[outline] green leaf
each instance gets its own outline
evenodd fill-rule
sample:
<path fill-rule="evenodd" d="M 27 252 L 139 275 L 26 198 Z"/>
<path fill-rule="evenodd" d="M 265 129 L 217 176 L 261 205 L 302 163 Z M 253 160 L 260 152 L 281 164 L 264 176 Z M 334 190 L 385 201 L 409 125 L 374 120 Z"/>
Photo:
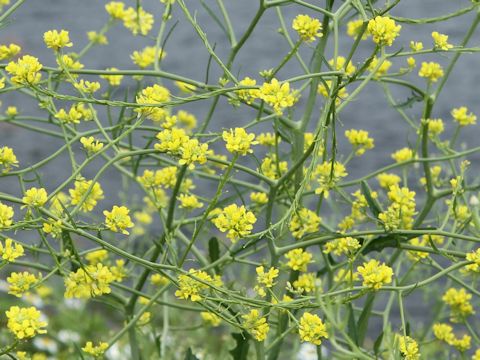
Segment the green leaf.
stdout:
<path fill-rule="evenodd" d="M 216 237 L 212 237 L 209 241 L 208 244 L 209 256 L 211 263 L 212 263 L 219 259 L 220 250 L 219 245 L 218 239 Z"/>
<path fill-rule="evenodd" d="M 382 331 L 375 341 L 373 349 L 376 356 L 377 355 L 379 354 L 380 347 L 382 343 L 384 334 L 384 332 Z"/>
<path fill-rule="evenodd" d="M 367 299 L 364 305 L 364 308 L 359 318 L 357 325 L 358 341 L 358 346 L 362 346 L 363 343 L 368 329 L 368 324 L 373 305 L 375 299 L 375 295 L 371 293 L 367 296 Z"/>
<path fill-rule="evenodd" d="M 235 360 L 246 360 L 247 358 L 249 347 L 249 340 L 250 336 L 246 333 L 232 333 L 232 336 L 236 342 L 236 344 L 235 348 L 229 351 L 229 352 Z"/>
<path fill-rule="evenodd" d="M 361 190 L 366 199 L 368 205 L 371 211 L 375 218 L 379 217 L 378 216 L 382 211 L 381 207 L 377 200 L 373 198 L 371 189 L 366 181 L 362 181 L 361 184 Z"/>
<path fill-rule="evenodd" d="M 357 345 L 359 344 L 358 341 L 357 325 L 356 322 L 352 304 L 348 302 L 348 334 L 350 337 L 355 343 Z"/>
<path fill-rule="evenodd" d="M 199 360 L 193 353 L 191 349 L 192 348 L 188 348 L 188 349 L 185 356 L 184 360 Z"/>

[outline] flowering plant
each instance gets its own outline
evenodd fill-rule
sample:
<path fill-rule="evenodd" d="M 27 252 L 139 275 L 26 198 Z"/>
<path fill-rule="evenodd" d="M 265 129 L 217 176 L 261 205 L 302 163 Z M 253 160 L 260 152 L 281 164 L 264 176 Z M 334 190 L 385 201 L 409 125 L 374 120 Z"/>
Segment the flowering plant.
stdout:
<path fill-rule="evenodd" d="M 480 22 L 480 4 L 474 0 L 450 13 L 424 19 L 395 16 L 401 1 L 347 0 L 257 0 L 258 8 L 246 27 L 235 24 L 230 0 L 217 0 L 215 6 L 201 1 L 202 9 L 186 0 L 161 0 L 155 4 L 142 0 L 106 2 L 102 29 L 88 32 L 86 46 L 78 47 L 68 29 L 51 29 L 31 41 L 42 41 L 55 62 L 47 62 L 15 43 L 0 44 L 0 95 L 12 95 L 0 123 L 14 128 L 58 145 L 55 152 L 33 162 L 16 142 L 0 136 L 0 265 L 5 294 L 1 301 L 0 357 L 22 359 L 279 359 L 306 358 L 310 348 L 318 359 L 480 359 L 480 333 L 476 316 L 480 293 L 476 288 L 480 267 L 479 185 L 470 162 L 480 149 L 458 143 L 465 130 L 475 131 L 476 117 L 467 104 L 452 101 L 447 119 L 438 118 L 436 104 L 461 56 L 471 56 L 480 50 L 470 44 Z M 344 120 L 344 113 L 358 106 L 367 90 L 380 87 L 395 119 L 411 137 L 408 144 L 387 156 L 361 118 Z M 241 64 L 240 56 L 255 40 L 263 17 L 277 15 L 279 33 L 288 50 L 265 70 Z M 207 71 L 195 67 L 195 77 L 170 71 L 168 62 L 178 21 L 206 50 Z M 115 29 L 122 29 L 144 46 L 125 56 L 132 64 L 128 70 L 113 61 L 106 69 L 85 68 L 93 49 L 114 45 Z M 402 37 L 402 31 L 413 24 L 421 29 L 469 14 L 473 19 L 461 43 L 438 31 L 427 32 L 428 42 Z M 0 31 L 21 13 L 25 0 L 0 0 Z M 32 98 L 39 107 L 30 115 L 14 104 Z M 220 26 L 225 42 L 218 47 L 209 36 L 213 26 Z M 414 312 L 422 295 L 428 306 L 420 320 Z M 389 163 L 380 167 L 368 157 L 376 153 Z M 61 159 L 68 162 L 68 170 L 54 163 Z M 361 161 L 375 169 L 361 172 Z M 197 10 L 211 19 L 201 22 Z M 55 178 L 45 175 L 54 168 Z M 201 114 L 200 103 L 209 108 Z"/>

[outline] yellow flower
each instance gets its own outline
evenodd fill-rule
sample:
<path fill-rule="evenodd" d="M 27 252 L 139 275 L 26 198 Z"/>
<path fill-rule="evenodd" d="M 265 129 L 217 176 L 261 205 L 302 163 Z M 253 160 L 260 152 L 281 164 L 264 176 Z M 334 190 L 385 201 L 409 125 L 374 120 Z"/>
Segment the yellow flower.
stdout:
<path fill-rule="evenodd" d="M 75 272 L 71 272 L 64 280 L 66 289 L 64 294 L 65 298 L 73 298 L 88 299 L 93 297 L 111 293 L 110 283 L 116 279 L 107 266 L 100 263 L 95 264 L 97 265 L 89 265 L 84 268 L 80 268 Z"/>
<path fill-rule="evenodd" d="M 151 277 L 150 281 L 152 285 L 161 286 L 167 285 L 170 281 L 168 278 L 160 274 L 153 274 Z"/>
<path fill-rule="evenodd" d="M 346 66 L 346 58 L 342 56 L 337 56 L 336 59 L 332 59 L 328 62 L 331 67 L 335 70 L 340 71 L 345 70 L 346 73 L 351 76 L 356 71 L 356 67 L 353 65 L 351 61 L 350 60 Z"/>
<path fill-rule="evenodd" d="M 347 35 L 355 39 L 360 33 L 361 29 L 363 25 L 363 20 L 359 19 L 347 22 Z M 362 40 L 365 40 L 368 36 L 368 31 L 368 30 L 364 32 L 362 36 Z"/>
<path fill-rule="evenodd" d="M 444 76 L 444 72 L 443 69 L 439 63 L 433 62 L 422 62 L 420 70 L 418 74 L 421 77 L 425 78 L 429 81 L 432 82 L 436 82 L 440 78 Z"/>
<path fill-rule="evenodd" d="M 10 332 L 11 332 L 20 340 L 33 337 L 37 334 L 44 334 L 48 331 L 42 329 L 48 325 L 45 321 L 41 321 L 41 313 L 35 307 L 21 308 L 17 306 L 12 306 L 6 311 L 6 315 L 8 319 L 7 326 Z"/>
<path fill-rule="evenodd" d="M 405 147 L 403 148 L 398 150 L 391 155 L 392 159 L 393 159 L 398 163 L 404 162 L 413 159 L 414 154 L 412 149 Z"/>
<path fill-rule="evenodd" d="M 124 206 L 119 206 L 114 205 L 111 211 L 104 211 L 103 213 L 105 216 L 105 224 L 111 231 L 116 232 L 121 232 L 126 235 L 129 235 L 129 232 L 125 229 L 134 227 L 134 225 L 129 215 L 130 210 Z"/>
<path fill-rule="evenodd" d="M 45 32 L 43 36 L 44 40 L 45 43 L 48 48 L 51 48 L 55 51 L 57 51 L 61 48 L 66 47 L 70 47 L 73 45 L 69 37 L 69 32 L 65 30 L 58 31 L 56 30 L 50 30 L 46 32 Z"/>
<path fill-rule="evenodd" d="M 401 178 L 398 175 L 389 173 L 382 173 L 377 176 L 377 178 L 379 185 L 383 188 L 388 189 L 391 187 L 389 186 L 397 185 L 401 182 Z"/>
<path fill-rule="evenodd" d="M 7 277 L 7 282 L 10 284 L 8 293 L 17 297 L 20 297 L 32 287 L 39 279 L 36 278 L 35 275 L 25 271 L 21 273 L 12 272 L 8 278 Z"/>
<path fill-rule="evenodd" d="M 73 84 L 75 88 L 81 92 L 92 94 L 100 89 L 101 86 L 99 82 L 93 81 L 89 81 L 82 79 L 77 83 Z"/>
<path fill-rule="evenodd" d="M 197 90 L 197 87 L 194 85 L 190 84 L 180 81 L 174 81 L 175 85 L 179 88 L 179 90 L 185 93 L 191 93 Z M 163 56 L 163 51 L 162 54 Z"/>
<path fill-rule="evenodd" d="M 101 250 L 92 251 L 85 255 L 86 260 L 91 264 L 89 265 L 95 265 L 104 261 L 109 258 L 108 257 L 108 251 L 104 249 L 99 249 Z"/>
<path fill-rule="evenodd" d="M 97 204 L 98 200 L 100 200 L 104 198 L 102 189 L 100 183 L 95 182 L 94 184 L 92 180 L 79 179 L 75 181 L 74 185 L 74 189 L 69 189 L 69 193 L 71 197 L 71 201 L 72 205 L 77 205 L 81 204 L 80 209 L 85 212 L 89 212 L 93 210 Z"/>
<path fill-rule="evenodd" d="M 436 136 L 444 132 L 444 124 L 442 119 L 428 119 L 428 128 L 429 134 Z"/>
<path fill-rule="evenodd" d="M 43 188 L 36 188 L 34 187 L 27 190 L 22 200 L 25 205 L 25 206 L 34 207 L 40 207 L 44 205 L 47 201 L 48 197 L 48 195 L 45 189 Z"/>
<path fill-rule="evenodd" d="M 181 152 L 179 162 L 180 165 L 188 165 L 189 169 L 195 169 L 195 163 L 204 164 L 206 163 L 208 154 L 210 156 L 212 152 L 208 148 L 208 144 L 206 143 L 201 144 L 197 139 L 190 139 L 185 142 L 181 148 Z"/>
<path fill-rule="evenodd" d="M 279 179 L 283 174 L 287 172 L 288 168 L 288 163 L 285 161 L 277 161 L 276 154 L 268 154 L 262 161 L 260 168 L 262 174 L 271 179 Z"/>
<path fill-rule="evenodd" d="M 16 117 L 14 116 L 18 115 L 18 111 L 16 107 L 14 106 L 9 106 L 5 112 L 5 114 L 9 117 Z"/>
<path fill-rule="evenodd" d="M 268 334 L 270 328 L 265 317 L 261 317 L 257 309 L 252 309 L 248 314 L 242 315 L 243 320 L 244 318 L 243 327 L 258 341 L 264 341 Z"/>
<path fill-rule="evenodd" d="M 396 37 L 398 36 L 402 26 L 396 24 L 394 20 L 387 17 L 378 16 L 369 21 L 367 29 L 372 36 L 374 42 L 382 46 L 383 45 L 391 46 Z"/>
<path fill-rule="evenodd" d="M 246 155 L 253 152 L 251 145 L 259 144 L 254 139 L 256 134 L 250 134 L 246 132 L 244 128 L 235 128 L 228 131 L 224 131 L 222 135 L 223 140 L 226 142 L 226 149 L 230 152 L 236 154 L 242 155 Z"/>
<path fill-rule="evenodd" d="M 399 339 L 399 347 L 400 351 L 404 357 L 405 360 L 419 360 L 421 355 L 419 349 L 418 344 L 415 340 L 408 336 L 400 336 Z"/>
<path fill-rule="evenodd" d="M 268 203 L 268 196 L 266 193 L 260 192 L 252 192 L 250 195 L 250 200 L 255 203 L 259 205 L 262 205 Z"/>
<path fill-rule="evenodd" d="M 472 125 L 476 124 L 477 117 L 472 112 L 468 113 L 468 108 L 464 106 L 462 106 L 458 108 L 454 108 L 451 112 L 451 114 L 454 119 L 459 125 L 463 127 L 464 126 Z"/>
<path fill-rule="evenodd" d="M 12 44 L 8 45 L 0 45 L 0 60 L 4 60 L 9 59 L 13 57 L 19 53 L 22 49 L 21 47 L 16 44 Z"/>
<path fill-rule="evenodd" d="M 74 60 L 71 56 L 64 54 L 55 60 L 60 68 L 64 68 L 68 70 L 77 70 L 81 69 L 85 66 L 84 65 L 78 61 Z M 75 74 L 71 74 L 74 79 L 78 76 Z"/>
<path fill-rule="evenodd" d="M 451 320 L 454 322 L 459 322 L 466 317 L 475 313 L 472 305 L 470 302 L 472 295 L 466 292 L 466 290 L 462 288 L 458 290 L 454 288 L 449 288 L 443 296 L 442 299 L 445 303 L 449 305 L 451 310 Z"/>
<path fill-rule="evenodd" d="M 377 78 L 386 75 L 388 71 L 392 64 L 393 63 L 388 60 L 383 60 L 379 67 L 376 71 L 374 77 L 375 78 Z M 375 56 L 368 67 L 369 72 L 374 72 L 379 63 L 379 59 Z"/>
<path fill-rule="evenodd" d="M 291 269 L 297 271 L 306 272 L 308 264 L 312 262 L 313 255 L 310 253 L 300 248 L 298 249 L 294 249 L 285 254 L 285 258 L 290 261 L 288 261 L 287 266 Z"/>
<path fill-rule="evenodd" d="M 407 60 L 407 64 L 410 69 L 412 69 L 416 67 L 416 62 L 415 58 L 411 57 L 408 57 Z"/>
<path fill-rule="evenodd" d="M 250 104 L 261 95 L 259 90 L 255 88 L 256 89 L 249 89 L 237 90 L 236 93 L 241 100 L 248 104 Z M 242 80 L 239 83 L 240 86 L 251 87 L 256 87 L 256 80 L 248 77 L 247 77 Z"/>
<path fill-rule="evenodd" d="M 147 12 L 141 7 L 135 9 L 131 7 L 124 11 L 122 19 L 124 26 L 128 29 L 135 35 L 140 34 L 144 36 L 149 33 L 153 26 L 154 20 L 153 15 Z"/>
<path fill-rule="evenodd" d="M 149 105 L 156 104 L 160 105 L 163 103 L 170 101 L 170 93 L 168 89 L 162 86 L 156 84 L 142 90 L 140 95 L 138 95 L 136 99 L 136 103 L 140 105 Z M 151 107 L 153 106 L 143 106 L 135 110 L 153 121 L 163 121 L 168 114 L 168 108 L 161 106 Z"/>
<path fill-rule="evenodd" d="M 136 65 L 143 69 L 148 67 L 152 65 L 155 61 L 157 56 L 159 60 L 165 59 L 166 53 L 163 49 L 159 48 L 158 51 L 158 55 L 156 47 L 151 46 L 147 46 L 141 51 L 134 51 L 130 57 Z"/>
<path fill-rule="evenodd" d="M 231 204 L 223 209 L 212 221 L 215 226 L 222 232 L 227 232 L 227 237 L 234 243 L 238 241 L 238 239 L 242 238 L 250 234 L 257 219 L 254 214 L 246 209 L 243 205 L 239 207 L 235 204 Z"/>
<path fill-rule="evenodd" d="M 356 268 L 363 279 L 362 285 L 371 288 L 372 290 L 376 290 L 380 289 L 383 285 L 388 284 L 392 282 L 393 270 L 388 266 L 383 263 L 381 263 L 377 260 L 373 259 Z"/>
<path fill-rule="evenodd" d="M 316 277 L 315 273 L 307 273 L 299 275 L 298 279 L 293 282 L 293 286 L 296 291 L 301 294 L 302 293 L 309 293 L 314 291 L 316 287 L 315 285 Z"/>
<path fill-rule="evenodd" d="M 105 8 L 108 14 L 114 19 L 116 19 L 123 20 L 125 16 L 125 4 L 122 2 L 115 1 L 111 1 L 105 5 Z"/>
<path fill-rule="evenodd" d="M 413 251 L 409 250 L 406 254 L 409 259 L 416 262 L 426 258 L 430 255 L 429 254 L 428 252 L 417 251 Z M 428 241 L 426 237 L 418 238 L 419 237 L 409 240 L 409 244 L 415 246 L 424 246 L 424 247 L 429 245 Z"/>
<path fill-rule="evenodd" d="M 480 349 L 477 349 L 475 353 L 472 357 L 472 360 L 480 360 Z"/>
<path fill-rule="evenodd" d="M 127 271 L 125 267 L 125 260 L 121 259 L 117 259 L 115 262 L 115 265 L 110 267 L 110 273 L 111 271 L 113 277 L 113 281 L 120 282 L 125 278 L 128 276 Z"/>
<path fill-rule="evenodd" d="M 457 338 L 453 332 L 453 328 L 448 324 L 436 323 L 433 327 L 434 336 L 438 339 L 447 343 L 448 345 L 456 347 L 460 352 L 464 352 L 470 348 L 471 336 L 465 335 L 461 338 Z"/>
<path fill-rule="evenodd" d="M 108 81 L 111 86 L 119 86 L 124 76 L 122 75 L 100 75 L 100 77 Z M 118 69 L 114 67 L 110 67 L 105 70 L 113 72 L 118 71 Z"/>
<path fill-rule="evenodd" d="M 219 326 L 221 323 L 221 318 L 215 314 L 210 312 L 201 312 L 200 314 L 202 318 L 205 323 L 211 325 L 209 326 L 215 327 Z"/>
<path fill-rule="evenodd" d="M 22 245 L 15 242 L 12 239 L 8 238 L 4 240 L 6 241 L 4 246 L 0 241 L 0 257 L 4 260 L 8 262 L 12 262 L 16 259 L 24 255 L 24 249 Z"/>
<path fill-rule="evenodd" d="M 42 69 L 42 65 L 37 58 L 29 55 L 25 55 L 16 62 L 11 62 L 6 66 L 5 70 L 12 76 L 11 81 L 17 84 L 22 85 L 34 85 L 40 82 L 41 78 L 40 70 Z"/>
<path fill-rule="evenodd" d="M 310 342 L 315 345 L 320 345 L 322 342 L 322 338 L 328 338 L 328 334 L 326 330 L 326 327 L 322 320 L 317 315 L 306 312 L 301 316 L 299 327 L 299 332 L 300 338 L 302 342 Z"/>
<path fill-rule="evenodd" d="M 354 147 L 355 153 L 358 156 L 362 155 L 365 151 L 374 148 L 374 139 L 369 137 L 368 131 L 351 129 L 345 131 L 345 135 L 349 142 Z"/>
<path fill-rule="evenodd" d="M 378 218 L 383 222 L 384 227 L 388 230 L 394 230 L 401 227 L 409 229 L 413 226 L 413 217 L 415 214 L 416 201 L 415 203 L 415 192 L 411 191 L 406 187 L 401 188 L 397 185 L 394 185 L 389 188 L 388 197 L 390 199 L 391 203 L 387 210 L 379 214 Z"/>
<path fill-rule="evenodd" d="M 345 166 L 339 162 L 335 161 L 334 163 L 330 161 L 326 161 L 316 167 L 314 172 L 314 176 L 318 182 L 318 186 L 315 191 L 316 194 L 324 193 L 324 197 L 328 198 L 329 190 L 334 188 L 339 180 L 344 177 L 348 175 Z"/>
<path fill-rule="evenodd" d="M 197 121 L 195 115 L 183 110 L 179 110 L 176 115 L 177 119 L 179 123 L 185 126 L 189 129 L 193 129 L 196 127 Z"/>
<path fill-rule="evenodd" d="M 417 52 L 423 50 L 424 47 L 422 42 L 410 41 L 410 49 L 415 52 Z"/>
<path fill-rule="evenodd" d="M 338 238 L 330 241 L 325 244 L 325 249 L 322 251 L 325 253 L 332 253 L 338 256 L 343 254 L 350 255 L 354 254 L 356 250 L 360 248 L 361 246 L 358 240 L 354 238 L 350 237 L 343 238 Z"/>
<path fill-rule="evenodd" d="M 469 261 L 473 262 L 473 263 L 466 266 L 465 268 L 467 271 L 480 273 L 480 248 L 477 248 L 477 249 L 466 254 L 466 260 Z"/>
<path fill-rule="evenodd" d="M 279 270 L 273 267 L 271 267 L 266 273 L 263 266 L 260 266 L 256 268 L 257 277 L 257 281 L 259 285 L 255 286 L 255 289 L 260 296 L 265 297 L 266 293 L 264 288 L 270 288 L 274 286 L 274 281 L 277 276 L 278 278 Z"/>
<path fill-rule="evenodd" d="M 203 207 L 203 203 L 201 203 L 195 195 L 180 194 L 178 198 L 180 202 L 180 207 L 185 209 L 192 210 L 194 209 Z"/>
<path fill-rule="evenodd" d="M 315 212 L 306 208 L 302 208 L 294 213 L 290 221 L 289 225 L 289 229 L 294 237 L 298 239 L 302 237 L 306 234 L 315 232 L 319 230 L 321 219 Z"/>
<path fill-rule="evenodd" d="M 108 40 L 106 36 L 103 34 L 99 33 L 95 31 L 88 31 L 87 33 L 87 37 L 92 43 L 100 45 L 106 45 L 108 44 Z"/>
<path fill-rule="evenodd" d="M 290 85 L 288 82 L 280 83 L 277 79 L 273 79 L 269 82 L 265 82 L 261 87 L 259 91 L 259 97 L 274 109 L 277 114 L 282 114 L 283 110 L 288 107 L 292 107 L 297 100 L 297 95 L 295 91 L 293 92 L 290 91 Z"/>
<path fill-rule="evenodd" d="M 320 21 L 307 15 L 297 15 L 293 21 L 292 27 L 298 34 L 301 40 L 307 42 L 312 42 L 319 38 L 323 36 L 322 29 L 322 25 Z"/>
<path fill-rule="evenodd" d="M 80 141 L 86 151 L 87 149 L 88 154 L 92 154 L 96 153 L 102 149 L 104 145 L 92 136 L 88 137 L 81 137 Z"/>
<path fill-rule="evenodd" d="M 160 142 L 154 145 L 155 149 L 162 152 L 167 152 L 173 154 L 177 154 L 181 151 L 183 143 L 184 145 L 190 138 L 186 135 L 185 130 L 176 128 L 166 129 L 158 133 L 156 137 Z"/>
<path fill-rule="evenodd" d="M 442 34 L 435 31 L 431 33 L 431 35 L 433 39 L 435 49 L 446 50 L 453 48 L 453 45 L 449 44 L 448 41 L 448 35 Z"/>
<path fill-rule="evenodd" d="M 324 97 L 327 98 L 330 96 L 330 92 L 332 91 L 332 86 L 333 82 L 331 80 L 327 80 L 325 81 L 326 85 L 322 83 L 318 85 L 317 92 Z M 348 95 L 348 93 L 346 87 L 341 87 L 338 91 L 336 95 L 336 99 L 335 100 L 337 105 L 339 105 L 343 99 L 345 99 Z"/>
<path fill-rule="evenodd" d="M 203 291 L 209 289 L 209 286 L 202 282 L 212 282 L 213 280 L 210 275 L 203 271 L 192 269 L 189 270 L 189 275 L 184 274 L 178 275 L 178 283 L 179 289 L 175 292 L 175 296 L 181 299 L 190 300 L 195 302 L 202 299 L 201 294 Z M 197 278 L 202 281 L 194 279 Z"/>
<path fill-rule="evenodd" d="M 18 165 L 18 161 L 16 156 L 13 151 L 13 149 L 6 146 L 2 147 L 0 147 L 0 166 L 4 167 L 3 172 L 5 173 L 9 172 L 11 170 L 12 166 L 17 167 Z"/>
<path fill-rule="evenodd" d="M 82 349 L 84 352 L 97 358 L 97 357 L 101 357 L 108 348 L 108 343 L 104 342 L 99 342 L 98 345 L 94 346 L 92 342 L 88 341 Z"/>
<path fill-rule="evenodd" d="M 266 133 L 261 133 L 256 137 L 259 144 L 265 146 L 275 146 L 277 140 L 275 134 L 273 133 L 268 132 Z M 279 137 L 278 139 L 278 143 L 280 143 L 281 139 Z"/>
<path fill-rule="evenodd" d="M 359 279 L 358 273 L 347 270 L 341 268 L 337 273 L 334 278 L 335 283 L 349 282 L 358 281 Z"/>

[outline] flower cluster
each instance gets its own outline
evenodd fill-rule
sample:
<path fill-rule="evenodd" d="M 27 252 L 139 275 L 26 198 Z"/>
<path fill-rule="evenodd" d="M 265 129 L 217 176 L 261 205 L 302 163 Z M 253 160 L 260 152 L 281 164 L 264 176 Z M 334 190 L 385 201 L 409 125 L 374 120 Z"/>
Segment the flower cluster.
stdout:
<path fill-rule="evenodd" d="M 222 232 L 226 232 L 229 239 L 234 243 L 240 239 L 250 234 L 257 219 L 254 214 L 246 209 L 243 205 L 239 206 L 235 204 L 231 204 L 223 209 L 212 221 L 215 226 Z"/>
<path fill-rule="evenodd" d="M 303 272 L 307 271 L 308 264 L 312 262 L 313 255 L 310 253 L 301 249 L 293 249 L 288 252 L 284 257 L 288 260 L 287 265 L 290 269 Z"/>
<path fill-rule="evenodd" d="M 53 49 L 54 51 L 58 51 L 60 49 L 64 47 L 70 47 L 73 45 L 69 37 L 69 32 L 65 30 L 58 31 L 56 30 L 52 30 L 45 32 L 43 36 L 44 37 L 44 41 L 47 47 Z"/>
<path fill-rule="evenodd" d="M 380 213 L 378 217 L 379 219 L 387 230 L 394 230 L 400 228 L 410 229 L 413 225 L 413 217 L 416 213 L 416 209 L 415 192 L 411 191 L 406 187 L 401 188 L 397 185 L 394 185 L 389 188 L 388 197 L 391 202 L 390 206 L 384 212 Z"/>
<path fill-rule="evenodd" d="M 266 273 L 263 266 L 260 266 L 256 268 L 257 278 L 258 285 L 254 288 L 260 296 L 265 297 L 266 293 L 265 288 L 271 288 L 273 287 L 275 278 L 278 277 L 279 271 L 279 270 L 273 267 L 271 267 Z"/>
<path fill-rule="evenodd" d="M 266 318 L 260 315 L 258 310 L 253 309 L 247 314 L 241 316 L 244 320 L 242 326 L 258 341 L 263 341 L 265 340 L 270 329 L 269 325 L 267 322 Z"/>
<path fill-rule="evenodd" d="M 11 80 L 14 83 L 21 85 L 34 85 L 40 82 L 41 78 L 41 74 L 40 72 L 43 67 L 43 65 L 39 62 L 37 58 L 29 55 L 25 55 L 16 62 L 11 62 L 4 68 L 8 73 L 12 75 Z"/>
<path fill-rule="evenodd" d="M 322 342 L 322 338 L 328 338 L 328 334 L 326 330 L 326 327 L 322 320 L 317 315 L 306 312 L 302 316 L 300 320 L 299 329 L 299 333 L 301 341 L 307 341 L 312 343 L 319 346 Z"/>
<path fill-rule="evenodd" d="M 355 155 L 359 156 L 365 153 L 365 151 L 374 148 L 374 142 L 373 138 L 370 138 L 368 132 L 364 130 L 357 130 L 353 129 L 351 130 L 346 130 L 345 135 L 348 140 L 353 147 L 355 151 Z"/>
<path fill-rule="evenodd" d="M 298 239 L 302 237 L 306 234 L 315 232 L 319 230 L 321 219 L 315 212 L 306 208 L 302 208 L 295 212 L 291 219 L 289 224 L 289 228 L 293 236 Z"/>
<path fill-rule="evenodd" d="M 449 288 L 443 296 L 442 299 L 445 303 L 449 305 L 451 310 L 451 319 L 454 323 L 460 321 L 470 315 L 474 314 L 473 306 L 470 302 L 472 295 L 466 292 L 466 290 L 462 288 L 458 290 L 454 288 Z"/>
<path fill-rule="evenodd" d="M 213 278 L 205 272 L 200 270 L 190 269 L 188 274 L 183 274 L 179 275 L 178 280 L 178 285 L 179 289 L 174 293 L 178 298 L 188 300 L 194 301 L 199 301 L 203 298 L 201 296 L 204 291 L 211 287 L 207 284 L 210 283 L 214 286 L 221 286 L 222 284 L 221 279 L 217 278 Z"/>
<path fill-rule="evenodd" d="M 356 268 L 363 280 L 363 285 L 373 290 L 378 290 L 384 285 L 388 284 L 392 282 L 393 270 L 388 266 L 384 264 L 379 262 L 378 260 L 373 259 Z"/>
<path fill-rule="evenodd" d="M 327 198 L 329 194 L 329 190 L 333 189 L 340 179 L 347 176 L 348 174 L 345 167 L 342 163 L 335 161 L 326 161 L 316 167 L 314 172 L 314 176 L 317 182 L 318 182 L 318 186 L 315 191 L 316 194 L 322 194 Z"/>
<path fill-rule="evenodd" d="M 65 298 L 76 298 L 87 299 L 105 294 L 109 294 L 111 291 L 110 285 L 115 279 L 110 269 L 99 262 L 97 265 L 89 265 L 84 268 L 80 268 L 75 272 L 70 272 L 68 276 L 65 279 Z"/>
<path fill-rule="evenodd" d="M 446 343 L 451 346 L 453 346 L 461 352 L 463 352 L 469 349 L 471 345 L 471 337 L 468 335 L 464 335 L 461 339 L 454 334 L 453 329 L 450 325 L 442 323 L 437 323 L 433 325 L 433 331 L 434 335 L 437 339 Z"/>
<path fill-rule="evenodd" d="M 20 340 L 33 337 L 37 334 L 45 334 L 47 331 L 43 328 L 47 326 L 47 323 L 41 319 L 41 313 L 34 307 L 25 307 L 11 306 L 9 310 L 6 311 L 6 315 L 8 320 L 7 325 L 8 329 Z"/>
<path fill-rule="evenodd" d="M 297 32 L 301 40 L 307 42 L 311 42 L 315 41 L 315 39 L 324 36 L 321 32 L 322 28 L 322 25 L 320 21 L 307 15 L 297 15 L 292 24 L 292 28 Z"/>
<path fill-rule="evenodd" d="M 105 224 L 111 231 L 116 232 L 120 232 L 126 235 L 129 235 L 129 232 L 125 229 L 134 227 L 134 225 L 129 215 L 130 210 L 125 206 L 119 206 L 114 205 L 111 211 L 104 210 L 103 214 L 105 215 Z"/>
<path fill-rule="evenodd" d="M 388 17 L 378 16 L 369 21 L 367 29 L 372 36 L 374 42 L 380 45 L 384 45 L 391 46 L 396 37 L 398 36 L 401 29 L 401 25 L 396 25 L 395 21 Z"/>
<path fill-rule="evenodd" d="M 246 155 L 253 152 L 250 146 L 259 143 L 254 140 L 256 135 L 247 133 L 244 128 L 236 128 L 234 129 L 230 129 L 230 131 L 224 131 L 222 135 L 223 140 L 226 142 L 226 147 L 229 152 L 236 154 L 242 155 Z"/>

